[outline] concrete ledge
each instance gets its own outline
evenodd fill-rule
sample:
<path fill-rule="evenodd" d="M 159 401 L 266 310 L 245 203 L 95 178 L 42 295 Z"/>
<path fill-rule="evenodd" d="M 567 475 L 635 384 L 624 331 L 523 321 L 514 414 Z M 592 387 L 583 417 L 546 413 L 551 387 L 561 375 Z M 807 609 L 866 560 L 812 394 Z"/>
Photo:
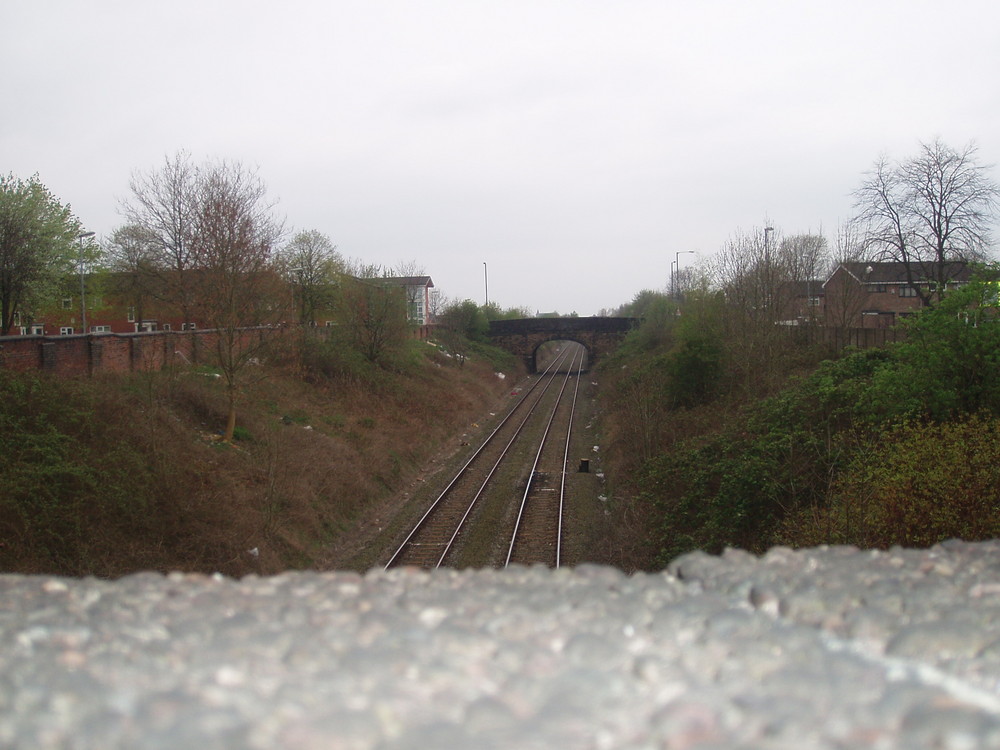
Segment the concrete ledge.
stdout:
<path fill-rule="evenodd" d="M 850 548 L 776 549 L 759 558 L 735 550 L 718 557 L 696 554 L 681 558 L 662 574 L 627 576 L 608 568 L 372 572 L 364 576 L 348 573 L 291 573 L 267 579 L 141 574 L 112 582 L 15 575 L 0 576 L 0 746 L 14 748 L 386 748 L 967 748 L 1000 746 L 1000 543 L 954 543 L 920 551 L 860 552 Z"/>

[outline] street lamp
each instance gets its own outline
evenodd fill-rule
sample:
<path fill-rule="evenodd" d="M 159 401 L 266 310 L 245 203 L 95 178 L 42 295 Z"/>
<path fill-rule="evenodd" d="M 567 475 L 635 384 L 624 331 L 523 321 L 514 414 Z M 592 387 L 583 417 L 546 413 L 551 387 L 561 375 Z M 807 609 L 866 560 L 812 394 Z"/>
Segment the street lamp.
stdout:
<path fill-rule="evenodd" d="M 85 299 L 85 272 L 83 248 L 83 239 L 95 236 L 95 232 L 91 231 L 78 234 L 80 271 L 81 309 L 81 320 L 83 333 L 87 334 L 86 302 Z"/>
<path fill-rule="evenodd" d="M 695 251 L 677 251 L 675 254 L 675 260 L 674 264 L 675 270 L 673 280 L 673 289 L 675 297 L 679 298 L 679 293 L 677 281 L 679 274 L 680 267 L 679 264 L 679 254 L 694 254 Z"/>
<path fill-rule="evenodd" d="M 487 262 L 483 262 L 484 270 L 485 297 L 485 306 L 488 307 L 489 306 L 488 283 L 488 269 Z"/>

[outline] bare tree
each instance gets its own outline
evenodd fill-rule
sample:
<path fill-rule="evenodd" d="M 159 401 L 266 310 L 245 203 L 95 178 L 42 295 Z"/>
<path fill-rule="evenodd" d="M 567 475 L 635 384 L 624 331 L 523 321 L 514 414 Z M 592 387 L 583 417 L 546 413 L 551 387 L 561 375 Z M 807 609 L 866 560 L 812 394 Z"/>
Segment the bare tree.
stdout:
<path fill-rule="evenodd" d="M 845 331 L 854 325 L 863 308 L 868 295 L 863 283 L 851 283 L 849 278 L 836 278 L 835 273 L 842 277 L 862 262 L 864 254 L 863 246 L 864 242 L 856 222 L 844 222 L 838 229 L 828 280 L 824 285 L 825 302 L 824 309 L 826 325 Z"/>
<path fill-rule="evenodd" d="M 191 322 L 190 313 L 194 300 L 189 276 L 193 267 L 192 244 L 196 209 L 196 191 L 198 179 L 198 168 L 191 164 L 190 154 L 181 151 L 172 157 L 166 157 L 163 165 L 159 170 L 133 173 L 130 183 L 131 197 L 121 202 L 120 211 L 128 223 L 141 228 L 155 239 L 156 261 L 152 267 L 160 276 L 159 293 L 162 299 L 175 307 L 185 322 Z"/>
<path fill-rule="evenodd" d="M 428 311 L 431 323 L 436 323 L 443 312 L 451 303 L 447 296 L 437 292 L 430 293 L 430 307 Z M 530 317 L 530 313 L 524 316 L 525 317 Z"/>
<path fill-rule="evenodd" d="M 235 426 L 237 403 L 245 368 L 263 352 L 274 326 L 282 321 L 287 309 L 283 293 L 287 288 L 274 267 L 273 252 L 283 233 L 282 223 L 274 217 L 274 203 L 268 199 L 265 185 L 256 173 L 237 163 L 223 162 L 203 167 L 198 173 L 189 254 L 196 283 L 192 284 L 199 319 L 215 330 L 217 363 L 225 379 L 229 401 L 229 410 L 224 439 L 231 442 Z"/>
<path fill-rule="evenodd" d="M 158 237 L 144 227 L 133 223 L 116 229 L 105 245 L 105 258 L 111 275 L 108 283 L 111 291 L 121 296 L 135 311 L 135 319 L 139 321 L 144 320 L 147 303 L 158 291 L 157 287 L 160 276 L 157 269 L 159 260 L 158 247 Z"/>
<path fill-rule="evenodd" d="M 316 230 L 297 232 L 282 250 L 278 258 L 287 282 L 295 288 L 298 301 L 300 324 L 315 325 L 316 314 L 319 309 L 330 308 L 334 305 L 339 286 L 346 269 L 345 261 L 327 236 Z"/>
<path fill-rule="evenodd" d="M 406 301 L 403 291 L 398 287 L 385 285 L 368 279 L 348 278 L 342 290 L 342 303 L 339 307 L 337 317 L 350 345 L 371 362 L 383 365 L 391 356 L 402 347 L 407 337 Z"/>
<path fill-rule="evenodd" d="M 917 157 L 893 164 L 884 156 L 879 159 L 863 184 L 855 193 L 857 220 L 863 228 L 866 250 L 874 259 L 895 261 L 903 264 L 908 282 L 924 305 L 930 305 L 944 295 L 948 284 L 969 262 L 984 259 L 989 247 L 989 229 L 997 210 L 1000 188 L 989 176 L 989 167 L 977 162 L 975 145 L 971 143 L 958 152 L 937 139 L 930 143 L 922 143 Z M 931 281 L 930 287 L 916 283 L 922 280 Z"/>
<path fill-rule="evenodd" d="M 769 383 L 777 373 L 780 364 L 776 355 L 779 347 L 785 338 L 777 324 L 790 315 L 790 299 L 786 290 L 795 277 L 788 256 L 779 251 L 783 242 L 772 227 L 754 229 L 750 234 L 738 232 L 714 258 L 713 275 L 726 300 L 726 314 L 723 323 L 734 361 L 743 372 L 747 387 L 757 383 Z"/>
<path fill-rule="evenodd" d="M 714 275 L 718 284 L 725 292 L 727 300 L 749 319 L 763 323 L 769 326 L 780 320 L 784 311 L 784 300 L 780 293 L 782 285 L 794 280 L 796 271 L 789 254 L 783 251 L 789 248 L 770 226 L 762 229 L 756 229 L 750 234 L 737 232 L 715 258 Z"/>
<path fill-rule="evenodd" d="M 792 314 L 805 317 L 808 321 L 813 322 L 817 311 L 812 299 L 821 292 L 820 274 L 829 264 L 829 254 L 826 239 L 821 234 L 805 233 L 787 237 L 780 242 L 778 253 L 781 263 L 787 270 L 790 280 L 784 290 L 788 299 L 784 300 L 784 305 Z M 805 310 L 801 309 L 796 302 L 805 299 Z"/>
<path fill-rule="evenodd" d="M 415 260 L 399 262 L 393 270 L 396 275 L 402 277 L 414 277 L 421 276 L 426 274 L 424 267 Z"/>
<path fill-rule="evenodd" d="M 416 284 L 404 283 L 403 288 L 405 289 L 407 314 L 409 319 L 426 318 L 429 311 L 420 311 L 420 303 L 425 292 L 425 288 Z M 425 275 L 425 269 L 415 260 L 399 263 L 394 270 L 396 276 L 403 279 L 414 280 Z"/>

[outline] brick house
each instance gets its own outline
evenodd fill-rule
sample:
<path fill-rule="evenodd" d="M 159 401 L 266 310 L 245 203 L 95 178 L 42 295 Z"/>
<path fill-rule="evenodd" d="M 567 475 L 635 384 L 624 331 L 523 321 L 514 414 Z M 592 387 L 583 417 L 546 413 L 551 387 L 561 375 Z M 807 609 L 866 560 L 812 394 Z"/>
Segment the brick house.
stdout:
<path fill-rule="evenodd" d="M 823 285 L 823 318 L 826 325 L 843 328 L 888 328 L 925 305 L 918 291 L 926 294 L 937 294 L 938 278 L 948 279 L 946 286 L 956 286 L 968 283 L 972 271 L 965 262 L 946 263 L 943 269 L 940 264 L 925 264 L 912 267 L 912 283 L 908 277 L 906 265 L 900 262 L 878 262 L 859 261 L 840 263 Z"/>

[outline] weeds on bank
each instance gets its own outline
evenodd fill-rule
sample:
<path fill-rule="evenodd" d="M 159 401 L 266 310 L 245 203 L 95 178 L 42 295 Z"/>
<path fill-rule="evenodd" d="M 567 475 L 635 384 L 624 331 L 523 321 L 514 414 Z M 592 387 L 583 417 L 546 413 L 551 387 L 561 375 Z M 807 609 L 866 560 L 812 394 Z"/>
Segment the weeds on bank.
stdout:
<path fill-rule="evenodd" d="M 397 488 L 440 444 L 482 410 L 503 387 L 488 365 L 444 366 L 434 348 L 415 341 L 387 369 L 323 346 L 306 352 L 301 362 L 277 362 L 244 394 L 233 449 L 223 450 L 201 436 L 215 434 L 226 414 L 226 394 L 218 380 L 188 368 L 124 377 L 77 380 L 0 372 L 0 570 L 114 577 L 140 569 L 214 571 L 235 575 L 307 566 L 338 557 L 337 549 L 353 544 L 347 533 L 370 508 Z M 351 440 L 352 424 L 364 431 L 364 441 Z"/>

